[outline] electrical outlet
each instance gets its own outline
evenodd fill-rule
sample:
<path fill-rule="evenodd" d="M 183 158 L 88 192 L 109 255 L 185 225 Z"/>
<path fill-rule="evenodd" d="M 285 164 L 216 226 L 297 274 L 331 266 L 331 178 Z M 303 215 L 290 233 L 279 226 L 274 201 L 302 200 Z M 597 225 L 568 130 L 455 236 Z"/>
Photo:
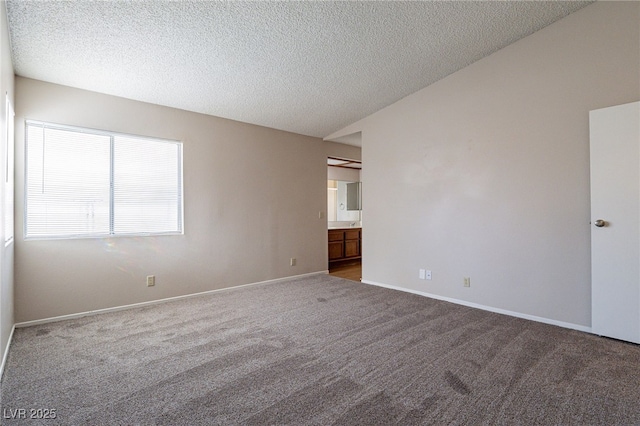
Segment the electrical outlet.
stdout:
<path fill-rule="evenodd" d="M 426 270 L 425 273 L 425 279 L 427 280 L 431 280 L 432 278 L 432 272 L 430 270 Z"/>
<path fill-rule="evenodd" d="M 150 275 L 146 277 L 146 282 L 148 287 L 155 286 L 155 277 L 154 275 Z"/>
<path fill-rule="evenodd" d="M 290 258 L 290 266 L 296 266 L 296 258 Z"/>
<path fill-rule="evenodd" d="M 470 277 L 464 277 L 464 287 L 470 287 Z"/>

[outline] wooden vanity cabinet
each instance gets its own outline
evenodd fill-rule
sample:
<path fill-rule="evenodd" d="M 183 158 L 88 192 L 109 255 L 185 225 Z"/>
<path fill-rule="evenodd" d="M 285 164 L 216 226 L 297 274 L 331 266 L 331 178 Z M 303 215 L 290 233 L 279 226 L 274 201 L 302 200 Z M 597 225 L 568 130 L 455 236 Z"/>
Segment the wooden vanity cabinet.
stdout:
<path fill-rule="evenodd" d="M 328 239 L 328 247 L 329 261 L 338 260 L 344 258 L 344 232 L 340 230 L 329 230 Z"/>
<path fill-rule="evenodd" d="M 350 228 L 346 229 L 333 229 L 328 231 L 328 252 L 329 262 L 338 262 L 344 260 L 348 260 L 361 258 L 361 228 Z"/>
<path fill-rule="evenodd" d="M 344 257 L 348 258 L 360 256 L 360 230 L 349 230 L 344 232 Z"/>

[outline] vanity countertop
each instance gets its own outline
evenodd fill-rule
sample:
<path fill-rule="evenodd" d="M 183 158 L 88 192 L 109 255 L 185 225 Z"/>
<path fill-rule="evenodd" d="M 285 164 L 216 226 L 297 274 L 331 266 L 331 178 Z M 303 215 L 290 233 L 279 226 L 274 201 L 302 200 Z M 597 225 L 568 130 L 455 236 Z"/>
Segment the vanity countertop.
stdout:
<path fill-rule="evenodd" d="M 338 226 L 336 227 L 329 227 L 328 230 L 357 230 L 362 228 L 359 226 L 352 227 L 346 226 Z"/>

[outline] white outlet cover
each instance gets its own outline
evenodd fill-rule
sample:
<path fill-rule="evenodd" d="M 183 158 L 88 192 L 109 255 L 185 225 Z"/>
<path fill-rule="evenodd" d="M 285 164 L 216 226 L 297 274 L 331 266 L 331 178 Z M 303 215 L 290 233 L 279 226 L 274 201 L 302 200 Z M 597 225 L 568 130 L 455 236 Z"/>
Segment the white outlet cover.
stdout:
<path fill-rule="evenodd" d="M 430 270 L 427 270 L 425 274 L 425 279 L 427 280 L 431 280 L 432 278 L 432 274 Z"/>
<path fill-rule="evenodd" d="M 419 269 L 419 279 L 426 279 L 426 273 L 425 269 Z"/>

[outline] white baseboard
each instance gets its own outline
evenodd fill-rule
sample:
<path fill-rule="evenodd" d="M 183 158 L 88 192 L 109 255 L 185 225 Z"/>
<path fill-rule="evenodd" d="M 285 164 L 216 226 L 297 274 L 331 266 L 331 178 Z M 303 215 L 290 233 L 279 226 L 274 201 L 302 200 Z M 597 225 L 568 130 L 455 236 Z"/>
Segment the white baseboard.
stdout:
<path fill-rule="evenodd" d="M 457 299 L 452 298 L 419 291 L 390 285 L 373 281 L 363 279 L 361 282 L 366 284 L 397 290 L 457 304 L 496 313 L 529 320 L 557 326 L 589 333 L 592 333 L 591 327 L 550 319 L 503 309 L 493 307 Z"/>
<path fill-rule="evenodd" d="M 15 325 L 14 325 L 11 330 L 7 343 L 2 359 L 2 361 L 0 364 L 0 383 L 1 381 L 3 376 L 4 368 L 6 364 L 8 357 L 9 351 L 12 341 L 15 329 Z"/>
<path fill-rule="evenodd" d="M 94 315 L 111 312 L 115 312 L 135 308 L 163 303 L 200 296 L 210 294 L 247 287 L 259 285 L 270 284 L 317 275 L 328 274 L 328 270 L 315 272 L 251 283 L 230 287 L 183 295 L 143 302 L 101 309 L 59 316 L 16 323 L 14 328 L 20 328 L 60 321 L 79 318 Z"/>

